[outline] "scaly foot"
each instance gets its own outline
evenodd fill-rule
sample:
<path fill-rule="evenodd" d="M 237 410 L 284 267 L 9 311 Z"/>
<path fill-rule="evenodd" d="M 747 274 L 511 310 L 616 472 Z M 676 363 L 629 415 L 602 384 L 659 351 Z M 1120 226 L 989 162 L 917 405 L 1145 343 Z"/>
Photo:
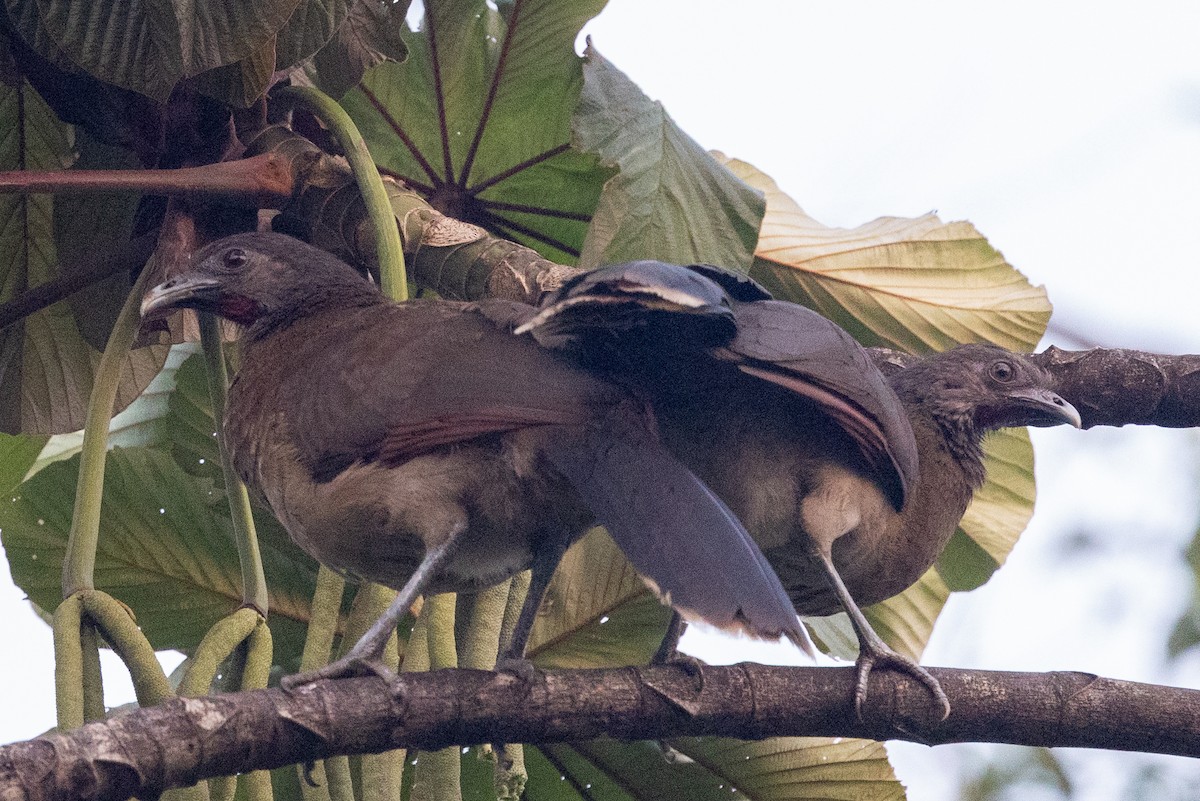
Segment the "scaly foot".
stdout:
<path fill-rule="evenodd" d="M 395 672 L 377 659 L 348 656 L 314 670 L 282 677 L 281 688 L 290 693 L 303 686 L 323 679 L 336 679 L 374 675 L 388 683 L 397 677 Z"/>
<path fill-rule="evenodd" d="M 939 709 L 938 722 L 945 720 L 950 713 L 950 704 L 947 696 L 936 678 L 912 659 L 898 653 L 887 646 L 881 640 L 876 643 L 865 642 L 861 644 L 860 654 L 856 663 L 857 676 L 854 694 L 854 706 L 856 717 L 862 722 L 862 705 L 866 695 L 869 677 L 872 670 L 879 667 L 892 669 L 906 674 L 922 684 L 929 692 Z"/>

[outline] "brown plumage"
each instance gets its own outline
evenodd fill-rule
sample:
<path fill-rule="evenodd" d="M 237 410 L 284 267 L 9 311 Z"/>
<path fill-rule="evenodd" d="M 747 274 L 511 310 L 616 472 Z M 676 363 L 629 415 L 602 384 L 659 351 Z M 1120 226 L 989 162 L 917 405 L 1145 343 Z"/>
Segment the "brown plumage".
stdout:
<path fill-rule="evenodd" d="M 994 346 L 968 345 L 925 358 L 886 381 L 849 334 L 809 309 L 773 300 L 758 286 L 710 267 L 688 268 L 647 261 L 599 269 L 562 288 L 521 329 L 650 399 L 667 446 L 726 502 L 762 548 L 801 615 L 826 615 L 845 609 L 861 643 L 855 706 L 860 712 L 871 668 L 886 664 L 903 670 L 926 685 L 947 714 L 948 701 L 932 674 L 887 647 L 871 628 L 858 606 L 887 599 L 909 587 L 936 561 L 984 478 L 981 443 L 986 432 L 1003 426 L 1079 424 L 1078 412 L 1052 391 L 1052 378 L 1027 359 Z"/>
<path fill-rule="evenodd" d="M 244 324 L 242 363 L 228 399 L 224 431 L 237 471 L 248 484 L 259 489 L 298 545 L 331 567 L 398 588 L 398 601 L 343 661 L 320 675 L 341 675 L 377 657 L 398 619 L 421 593 L 478 590 L 532 566 L 534 579 L 508 657 L 520 657 L 542 592 L 565 548 L 599 518 L 643 575 L 677 606 L 713 624 L 767 637 L 784 635 L 806 645 L 805 635 L 778 580 L 735 516 L 660 443 L 653 411 L 637 394 L 577 366 L 527 337 L 513 336 L 509 322 L 531 316 L 530 307 L 499 301 L 477 304 L 428 301 L 392 304 L 348 266 L 328 254 L 279 234 L 242 234 L 214 243 L 196 255 L 193 268 L 146 293 L 143 315 L 185 307 L 209 311 Z"/>

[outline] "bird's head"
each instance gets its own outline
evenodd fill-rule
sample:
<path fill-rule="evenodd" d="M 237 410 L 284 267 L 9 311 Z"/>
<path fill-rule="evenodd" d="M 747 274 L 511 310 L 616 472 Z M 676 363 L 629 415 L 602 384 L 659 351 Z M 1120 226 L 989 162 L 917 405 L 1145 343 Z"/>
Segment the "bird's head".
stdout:
<path fill-rule="evenodd" d="M 975 344 L 962 346 L 925 358 L 895 376 L 891 382 L 902 399 L 917 400 L 945 425 L 969 430 L 977 434 L 1005 427 L 1028 426 L 1044 427 L 1065 424 L 1081 427 L 1081 418 L 1077 409 L 1055 392 L 1053 376 L 1028 358 L 996 346 Z"/>
<path fill-rule="evenodd" d="M 248 327 L 286 324 L 334 301 L 342 303 L 360 303 L 379 298 L 377 292 L 355 269 L 326 252 L 282 234 L 252 232 L 233 235 L 211 243 L 194 254 L 190 266 L 151 289 L 144 295 L 141 306 L 142 317 L 161 316 L 178 309 L 188 308 L 211 313 Z"/>

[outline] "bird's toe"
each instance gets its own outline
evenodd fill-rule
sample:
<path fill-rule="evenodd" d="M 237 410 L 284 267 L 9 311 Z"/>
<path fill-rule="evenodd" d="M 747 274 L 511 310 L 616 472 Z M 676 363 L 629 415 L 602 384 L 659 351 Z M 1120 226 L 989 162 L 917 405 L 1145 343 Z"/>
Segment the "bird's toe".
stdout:
<path fill-rule="evenodd" d="M 314 670 L 283 677 L 280 683 L 283 689 L 290 693 L 302 687 L 320 680 L 369 676 L 373 675 L 388 683 L 396 678 L 395 672 L 378 659 L 354 657 L 347 657 Z"/>
<path fill-rule="evenodd" d="M 890 649 L 862 650 L 856 665 L 856 682 L 854 696 L 854 708 L 857 719 L 863 720 L 862 707 L 866 696 L 870 674 L 874 669 L 882 667 L 904 673 L 924 686 L 932 697 L 937 707 L 936 723 L 946 719 L 950 712 L 950 705 L 947 695 L 936 678 L 927 670 L 913 660 Z"/>

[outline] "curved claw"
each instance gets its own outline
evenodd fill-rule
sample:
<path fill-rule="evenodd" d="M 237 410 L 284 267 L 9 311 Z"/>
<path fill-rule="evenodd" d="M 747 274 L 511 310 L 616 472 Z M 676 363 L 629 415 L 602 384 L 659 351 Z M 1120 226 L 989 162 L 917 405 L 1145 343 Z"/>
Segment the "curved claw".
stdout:
<path fill-rule="evenodd" d="M 395 672 L 377 659 L 348 656 L 315 670 L 283 677 L 280 684 L 284 691 L 290 693 L 303 686 L 320 680 L 367 676 L 373 675 L 389 683 L 396 678 Z"/>
<path fill-rule="evenodd" d="M 940 709 L 940 713 L 936 722 L 944 721 L 950 713 L 950 705 L 947 695 L 936 678 L 912 659 L 885 647 L 863 647 L 856 664 L 856 682 L 854 694 L 854 708 L 856 717 L 860 722 L 863 720 L 862 705 L 865 700 L 870 673 L 876 667 L 890 668 L 906 674 L 920 683 L 927 689 Z"/>

